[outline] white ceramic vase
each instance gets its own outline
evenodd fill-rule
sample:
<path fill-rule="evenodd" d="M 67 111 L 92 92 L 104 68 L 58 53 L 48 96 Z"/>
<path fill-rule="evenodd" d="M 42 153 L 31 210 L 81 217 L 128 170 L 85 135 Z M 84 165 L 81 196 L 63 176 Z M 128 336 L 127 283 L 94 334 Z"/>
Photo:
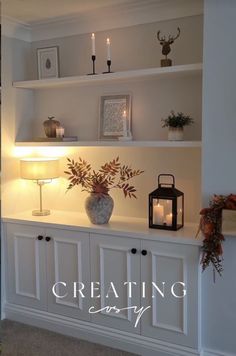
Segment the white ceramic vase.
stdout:
<path fill-rule="evenodd" d="M 169 127 L 168 136 L 168 140 L 171 141 L 182 141 L 183 139 L 184 133 L 184 129 L 179 127 Z"/>

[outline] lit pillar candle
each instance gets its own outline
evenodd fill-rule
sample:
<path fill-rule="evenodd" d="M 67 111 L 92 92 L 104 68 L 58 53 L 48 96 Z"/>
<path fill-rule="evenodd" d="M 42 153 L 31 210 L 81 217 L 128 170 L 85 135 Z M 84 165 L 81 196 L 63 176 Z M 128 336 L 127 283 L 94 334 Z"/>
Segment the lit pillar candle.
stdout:
<path fill-rule="evenodd" d="M 95 47 L 95 35 L 96 34 L 92 33 L 91 38 L 92 43 L 91 41 L 92 45 L 92 55 L 95 55 L 96 54 Z"/>
<path fill-rule="evenodd" d="M 123 136 L 127 136 L 127 114 L 125 109 L 123 112 Z"/>
<path fill-rule="evenodd" d="M 110 40 L 108 37 L 106 41 L 107 47 L 107 60 L 111 60 L 111 45 Z"/>
<path fill-rule="evenodd" d="M 158 204 L 153 206 L 153 223 L 157 225 L 162 225 L 164 220 L 164 207 L 162 205 Z"/>
<path fill-rule="evenodd" d="M 61 138 L 65 137 L 64 136 L 64 133 L 65 129 L 64 128 L 60 126 L 61 127 L 56 128 L 56 137 Z"/>
<path fill-rule="evenodd" d="M 165 210 L 167 214 L 170 214 L 172 210 L 172 207 L 171 200 L 167 200 L 166 203 L 166 210 Z"/>
<path fill-rule="evenodd" d="M 172 217 L 173 217 L 172 213 L 168 214 L 166 216 L 166 222 L 167 226 L 171 226 L 172 224 Z"/>

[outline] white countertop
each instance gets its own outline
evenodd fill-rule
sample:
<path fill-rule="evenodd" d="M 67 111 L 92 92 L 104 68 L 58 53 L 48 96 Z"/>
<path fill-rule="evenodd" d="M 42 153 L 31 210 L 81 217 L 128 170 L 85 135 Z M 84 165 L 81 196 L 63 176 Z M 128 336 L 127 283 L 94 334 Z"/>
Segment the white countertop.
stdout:
<path fill-rule="evenodd" d="M 11 222 L 23 224 L 39 225 L 44 223 L 45 227 L 61 228 L 71 230 L 78 230 L 93 233 L 104 234 L 117 236 L 124 236 L 128 237 L 162 241 L 176 243 L 195 245 L 202 245 L 201 237 L 195 238 L 196 233 L 198 229 L 198 224 L 188 223 L 185 224 L 184 228 L 177 231 L 172 231 L 152 229 L 148 229 L 148 220 L 141 218 L 131 218 L 119 216 L 112 216 L 109 224 L 103 225 L 94 225 L 90 223 L 86 214 L 64 211 L 52 211 L 51 215 L 43 217 L 32 216 L 31 210 L 24 212 L 1 217 L 3 222 Z"/>

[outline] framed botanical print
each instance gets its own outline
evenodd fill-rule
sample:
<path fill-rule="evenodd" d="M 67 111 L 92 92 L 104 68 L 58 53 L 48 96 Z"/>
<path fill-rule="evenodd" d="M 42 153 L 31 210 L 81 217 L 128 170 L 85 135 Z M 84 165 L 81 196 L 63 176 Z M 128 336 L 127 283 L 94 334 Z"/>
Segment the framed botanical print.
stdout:
<path fill-rule="evenodd" d="M 59 50 L 58 46 L 53 47 L 41 48 L 37 49 L 37 53 L 38 73 L 38 78 L 41 79 L 51 78 L 55 78 L 59 77 Z"/>
<path fill-rule="evenodd" d="M 122 95 L 107 95 L 101 97 L 100 108 L 99 139 L 106 139 L 111 140 L 118 139 L 121 137 L 127 136 L 127 133 L 131 131 L 131 95 L 127 94 Z"/>

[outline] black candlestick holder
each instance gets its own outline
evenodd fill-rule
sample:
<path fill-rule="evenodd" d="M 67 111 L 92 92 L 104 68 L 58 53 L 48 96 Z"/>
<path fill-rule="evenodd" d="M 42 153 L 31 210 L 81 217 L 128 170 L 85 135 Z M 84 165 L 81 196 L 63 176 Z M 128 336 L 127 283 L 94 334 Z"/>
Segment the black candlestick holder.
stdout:
<path fill-rule="evenodd" d="M 107 60 L 108 71 L 103 72 L 103 74 L 113 73 L 111 70 L 111 60 Z"/>
<path fill-rule="evenodd" d="M 86 74 L 89 75 L 96 75 L 97 74 L 95 70 L 95 66 L 96 56 L 94 55 L 91 56 L 92 62 L 92 66 L 93 70 L 92 73 Z"/>

